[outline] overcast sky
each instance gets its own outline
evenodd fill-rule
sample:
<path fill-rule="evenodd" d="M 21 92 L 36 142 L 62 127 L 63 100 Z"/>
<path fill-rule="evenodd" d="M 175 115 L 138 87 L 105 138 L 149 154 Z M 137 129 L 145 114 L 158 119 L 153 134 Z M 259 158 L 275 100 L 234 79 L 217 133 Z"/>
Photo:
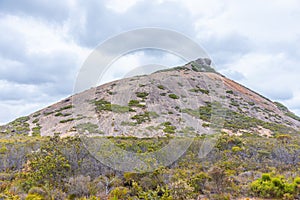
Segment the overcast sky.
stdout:
<path fill-rule="evenodd" d="M 218 71 L 275 101 L 279 101 L 285 104 L 295 113 L 300 114 L 300 58 L 300 0 L 253 0 L 249 1 L 223 0 L 186 0 L 182 1 L 164 0 L 111 0 L 107 1 L 77 0 L 52 1 L 44 0 L 0 0 L 0 123 L 5 123 L 17 117 L 28 114 L 72 94 L 74 85 L 78 71 L 87 57 L 97 45 L 109 38 L 122 32 L 138 28 L 149 27 L 156 27 L 174 30 L 186 35 L 201 45 L 207 52 L 215 64 Z M 119 78 L 136 66 L 151 63 L 167 65 L 176 65 L 182 61 L 178 57 L 166 54 L 138 52 L 123 58 L 118 70 L 107 75 L 105 81 Z"/>

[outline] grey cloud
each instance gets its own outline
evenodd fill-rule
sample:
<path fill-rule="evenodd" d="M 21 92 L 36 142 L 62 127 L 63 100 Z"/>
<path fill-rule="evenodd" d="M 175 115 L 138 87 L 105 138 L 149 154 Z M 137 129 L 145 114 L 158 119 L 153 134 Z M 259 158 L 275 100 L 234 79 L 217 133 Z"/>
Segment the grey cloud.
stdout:
<path fill-rule="evenodd" d="M 173 29 L 190 35 L 194 35 L 194 28 L 192 24 L 192 20 L 188 11 L 179 4 L 174 2 L 167 2 L 158 4 L 153 1 L 141 1 L 132 7 L 125 13 L 114 13 L 104 7 L 104 5 L 95 1 L 82 1 L 79 5 L 82 10 L 80 14 L 85 13 L 85 24 L 83 28 L 80 28 L 80 24 L 75 24 L 80 22 L 73 17 L 75 25 L 70 29 L 70 34 L 72 34 L 81 45 L 93 47 L 103 40 L 120 33 L 121 31 L 134 29 L 142 27 L 159 27 Z"/>
<path fill-rule="evenodd" d="M 25 16 L 32 16 L 36 18 L 40 18 L 45 20 L 48 21 L 54 21 L 61 22 L 65 20 L 66 20 L 69 15 L 69 8 L 68 1 L 64 1 L 38 0 L 24 0 L 20 1 L 16 0 L 1 0 L 0 3 L 0 12 L 4 13 L 5 14 L 11 14 Z"/>
<path fill-rule="evenodd" d="M 228 35 L 223 35 L 221 36 L 216 34 L 204 39 L 199 41 L 205 48 L 211 56 L 216 65 L 218 69 L 222 69 L 226 64 L 234 62 L 237 58 L 238 57 L 249 52 L 254 50 L 255 46 L 253 41 L 252 41 L 248 38 L 241 35 L 237 33 L 233 33 Z"/>
<path fill-rule="evenodd" d="M 12 30 L 11 29 L 10 27 L 6 27 L 4 24 L 0 25 L 0 32 L 2 33 L 0 39 L 0 56 L 5 58 L 8 59 L 12 59 L 17 61 L 23 59 L 26 54 L 26 45 L 24 39 L 24 37 L 22 37 L 21 33 L 17 33 Z"/>
<path fill-rule="evenodd" d="M 9 63 L 7 63 L 7 66 L 2 66 L 0 69 L 0 79 L 12 81 L 17 83 L 28 84 L 39 84 L 59 82 L 61 80 L 70 80 L 70 76 L 75 74 L 74 73 L 77 67 L 76 59 L 75 55 L 73 55 L 67 52 L 61 51 L 57 51 L 57 52 L 50 54 L 45 55 L 41 54 L 33 55 L 29 55 L 18 65 L 12 65 Z"/>
<path fill-rule="evenodd" d="M 245 76 L 240 72 L 232 70 L 223 70 L 225 71 L 220 71 L 221 73 L 225 75 L 229 78 L 233 80 L 239 81 L 245 79 Z"/>

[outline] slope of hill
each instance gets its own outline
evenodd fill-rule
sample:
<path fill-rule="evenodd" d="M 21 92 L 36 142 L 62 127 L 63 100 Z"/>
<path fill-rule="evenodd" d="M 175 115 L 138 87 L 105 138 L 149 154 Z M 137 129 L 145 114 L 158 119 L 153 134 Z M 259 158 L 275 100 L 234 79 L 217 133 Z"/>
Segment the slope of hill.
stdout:
<path fill-rule="evenodd" d="M 277 133 L 287 133 L 298 130 L 300 126 L 300 119 L 281 104 L 274 102 L 239 84 L 214 71 L 210 66 L 211 62 L 209 59 L 199 59 L 182 66 L 159 71 L 149 75 L 139 76 L 124 79 L 105 84 L 74 95 L 46 108 L 25 117 L 20 118 L 1 127 L 2 135 L 13 135 L 17 134 L 51 136 L 55 134 L 65 136 L 80 134 L 111 136 L 128 136 L 147 137 L 162 136 L 167 134 L 180 135 L 198 135 L 210 133 L 214 115 L 222 115 L 224 119 L 221 125 L 223 132 L 240 135 L 246 133 L 271 136 Z M 222 106 L 226 113 L 214 113 L 218 106 Z"/>

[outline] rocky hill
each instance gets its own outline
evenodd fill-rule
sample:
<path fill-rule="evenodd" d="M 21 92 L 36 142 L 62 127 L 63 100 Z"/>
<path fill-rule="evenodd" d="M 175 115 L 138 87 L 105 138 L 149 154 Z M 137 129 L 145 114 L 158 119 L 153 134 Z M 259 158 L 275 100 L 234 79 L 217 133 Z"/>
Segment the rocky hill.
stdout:
<path fill-rule="evenodd" d="M 275 134 L 289 133 L 300 130 L 300 119 L 281 104 L 270 100 L 257 93 L 214 71 L 209 59 L 204 58 L 189 63 L 185 65 L 156 72 L 152 74 L 123 79 L 105 84 L 74 95 L 28 116 L 19 118 L 1 127 L 1 135 L 6 136 L 19 134 L 26 135 L 32 135 L 51 136 L 55 135 L 66 136 L 81 134 L 113 136 L 125 136 L 150 137 L 168 135 L 180 135 L 178 136 L 208 134 L 217 126 L 221 131 L 236 135 L 249 134 L 257 134 L 269 137 Z"/>

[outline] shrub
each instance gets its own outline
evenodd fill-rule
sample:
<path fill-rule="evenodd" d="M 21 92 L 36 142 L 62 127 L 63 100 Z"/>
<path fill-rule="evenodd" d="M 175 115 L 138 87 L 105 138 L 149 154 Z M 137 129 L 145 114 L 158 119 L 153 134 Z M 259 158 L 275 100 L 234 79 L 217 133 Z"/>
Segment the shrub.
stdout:
<path fill-rule="evenodd" d="M 295 194 L 296 184 L 294 183 L 288 183 L 284 178 L 280 176 L 276 177 L 273 177 L 269 174 L 263 174 L 262 177 L 252 182 L 251 187 L 251 191 L 257 196 L 267 198 L 281 198 L 285 195 L 286 197 Z"/>
<path fill-rule="evenodd" d="M 242 149 L 241 148 L 237 146 L 233 146 L 232 149 L 232 150 L 234 153 L 242 151 Z"/>
<path fill-rule="evenodd" d="M 174 126 L 172 126 L 171 122 L 165 122 L 161 124 L 165 127 L 163 130 L 165 133 L 175 133 L 176 127 Z"/>
<path fill-rule="evenodd" d="M 194 192 L 194 188 L 189 185 L 185 180 L 180 179 L 176 181 L 171 183 L 170 192 L 173 198 L 176 199 L 181 200 L 192 199 L 196 198 L 194 196 L 193 190 Z"/>
<path fill-rule="evenodd" d="M 191 186 L 194 187 L 195 191 L 195 192 L 199 192 L 203 194 L 204 193 L 203 189 L 204 190 L 205 185 L 208 180 L 210 180 L 210 178 L 207 173 L 202 172 L 198 174 L 196 174 L 196 175 L 192 177 L 191 182 Z"/>
<path fill-rule="evenodd" d="M 233 94 L 233 91 L 231 90 L 227 90 L 226 93 L 229 94 Z"/>
<path fill-rule="evenodd" d="M 295 184 L 300 185 L 300 177 L 296 177 L 294 180 L 294 182 Z"/>
<path fill-rule="evenodd" d="M 128 106 L 133 107 L 145 107 L 145 105 L 140 104 L 140 101 L 138 100 L 130 100 L 128 104 Z"/>
<path fill-rule="evenodd" d="M 62 120 L 61 119 L 60 123 L 65 123 L 76 120 L 73 118 L 68 118 L 70 119 Z"/>
<path fill-rule="evenodd" d="M 162 90 L 164 90 L 166 88 L 162 85 L 158 85 L 157 87 Z"/>
<path fill-rule="evenodd" d="M 169 94 L 169 97 L 173 99 L 179 99 L 179 97 L 175 94 Z"/>
<path fill-rule="evenodd" d="M 68 189 L 68 194 L 74 197 L 79 197 L 88 196 L 89 194 L 89 184 L 91 180 L 92 179 L 88 176 L 86 177 L 82 175 L 80 175 L 76 177 L 71 177 L 66 184 L 66 188 Z"/>
<path fill-rule="evenodd" d="M 27 195 L 28 196 L 24 199 L 27 200 L 43 200 L 45 199 L 41 196 L 37 194 L 31 194 Z"/>
<path fill-rule="evenodd" d="M 150 94 L 146 92 L 136 92 L 137 97 L 144 99 L 145 98 Z"/>
<path fill-rule="evenodd" d="M 42 184 L 50 186 L 55 186 L 60 187 L 63 180 L 67 175 L 70 168 L 69 162 L 68 162 L 67 158 L 63 155 L 58 146 L 59 140 L 56 138 L 52 138 L 49 142 L 42 146 L 40 150 L 29 155 L 28 156 L 28 161 L 25 167 L 28 171 L 26 174 L 26 181 L 23 185 L 24 189 L 28 189 L 32 187 L 32 186 L 36 186 Z"/>
<path fill-rule="evenodd" d="M 6 146 L 5 145 L 1 145 L 3 146 L 0 148 L 0 154 L 5 154 L 8 150 Z"/>
<path fill-rule="evenodd" d="M 13 174 L 5 173 L 0 173 L 0 181 L 11 181 L 14 177 L 14 175 Z"/>
<path fill-rule="evenodd" d="M 129 192 L 127 188 L 123 187 L 118 187 L 116 188 L 110 192 L 108 200 L 109 199 L 113 200 L 126 199 L 128 192 Z"/>
<path fill-rule="evenodd" d="M 150 113 L 148 112 L 144 112 L 143 114 L 139 114 L 135 115 L 132 117 L 130 118 L 137 121 L 135 122 L 138 124 L 140 124 L 147 121 L 151 121 L 150 117 Z"/>
<path fill-rule="evenodd" d="M 32 194 L 33 196 L 33 194 L 38 195 L 43 198 L 47 197 L 47 193 L 43 188 L 37 187 L 32 187 L 28 192 L 28 194 Z"/>
<path fill-rule="evenodd" d="M 190 89 L 189 91 L 197 93 L 200 92 L 207 95 L 209 94 L 209 90 L 203 89 L 198 87 L 196 88 Z"/>
<path fill-rule="evenodd" d="M 32 123 L 36 124 L 37 122 L 38 124 L 39 119 L 37 118 L 33 120 Z"/>
<path fill-rule="evenodd" d="M 202 126 L 202 127 L 206 128 L 204 127 L 209 127 L 211 125 L 207 123 L 203 123 Z"/>

